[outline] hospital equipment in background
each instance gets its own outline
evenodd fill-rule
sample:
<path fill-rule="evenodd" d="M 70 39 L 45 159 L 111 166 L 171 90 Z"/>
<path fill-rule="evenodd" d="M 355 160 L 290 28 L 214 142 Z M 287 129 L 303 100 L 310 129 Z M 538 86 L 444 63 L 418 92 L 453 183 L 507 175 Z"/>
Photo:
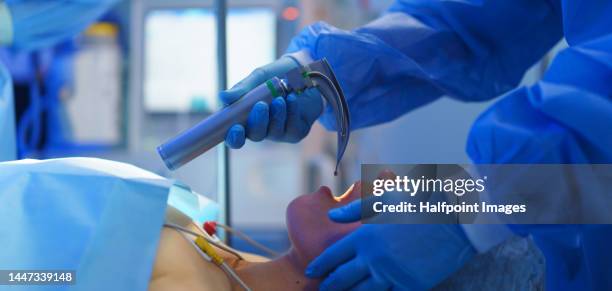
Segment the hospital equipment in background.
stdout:
<path fill-rule="evenodd" d="M 64 1 L 60 2 L 48 1 L 0 1 L 0 45 L 24 52 L 30 52 L 48 48 L 71 38 L 103 14 L 114 5 L 116 0 L 88 2 L 76 1 Z M 4 139 L 4 144 L 0 146 L 0 159 L 10 159 L 15 158 L 15 136 L 13 90 L 8 70 L 3 67 L 0 71 L 0 94 L 4 95 L 0 100 L 0 108 L 3 118 L 0 130 Z M 25 116 L 27 122 L 31 122 L 32 143 L 36 144 L 40 136 L 41 128 L 39 114 L 44 106 L 41 99 L 41 86 L 43 82 L 40 71 L 36 71 L 31 77 L 36 77 L 31 86 L 31 107 Z M 25 146 L 24 135 L 22 130 L 20 142 Z M 16 151 L 23 151 L 19 147 Z"/>
<path fill-rule="evenodd" d="M 124 137 L 121 127 L 122 104 L 121 57 L 117 41 L 117 25 L 109 22 L 99 22 L 91 25 L 88 30 L 78 37 L 67 39 L 50 47 L 34 50 L 12 48 L 2 49 L 0 56 L 12 75 L 15 99 L 14 108 L 15 112 L 18 158 L 44 158 L 64 156 L 87 155 L 83 153 L 94 148 L 104 151 L 120 144 Z"/>
<path fill-rule="evenodd" d="M 295 68 L 287 73 L 283 79 L 273 77 L 244 95 L 240 100 L 228 106 L 158 147 L 159 154 L 169 169 L 174 170 L 187 163 L 222 142 L 231 126 L 236 123 L 245 125 L 250 111 L 257 102 L 271 103 L 273 99 L 280 96 L 286 98 L 289 94 L 303 91 L 310 88 L 315 88 L 320 92 L 327 104 L 333 109 L 336 119 L 336 124 L 338 143 L 336 166 L 336 171 L 349 141 L 350 125 L 348 107 L 341 88 L 331 68 L 325 59 L 304 66 Z"/>
<path fill-rule="evenodd" d="M 185 114 L 194 113 L 207 114 L 219 108 L 217 93 L 219 91 L 217 82 L 219 77 L 216 70 L 217 56 L 214 48 L 217 43 L 215 35 L 215 12 L 209 7 L 190 7 L 182 8 L 170 6 L 166 8 L 155 8 L 148 12 L 145 19 L 143 100 L 145 111 L 150 114 Z M 272 8 L 263 6 L 246 7 L 239 6 L 229 9 L 227 19 L 228 84 L 234 84 L 244 75 L 249 73 L 253 67 L 275 59 L 276 29 L 276 13 Z M 248 52 L 243 51 L 248 47 Z"/>
<path fill-rule="evenodd" d="M 89 27 L 79 40 L 78 47 L 72 65 L 74 74 L 71 89 L 71 94 L 67 94 L 63 102 L 68 120 L 76 121 L 69 124 L 72 142 L 76 144 L 94 144 L 110 146 L 120 145 L 123 137 L 122 128 L 122 79 L 122 53 L 119 46 L 118 39 L 119 27 L 115 24 L 108 22 L 98 22 Z"/>

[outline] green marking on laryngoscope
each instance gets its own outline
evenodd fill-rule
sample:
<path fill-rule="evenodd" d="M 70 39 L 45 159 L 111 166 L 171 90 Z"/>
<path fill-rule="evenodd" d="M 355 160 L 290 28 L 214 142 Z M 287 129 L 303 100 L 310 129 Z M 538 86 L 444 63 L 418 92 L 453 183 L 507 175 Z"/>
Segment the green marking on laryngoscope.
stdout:
<path fill-rule="evenodd" d="M 269 89 L 273 96 L 273 97 L 277 97 L 281 95 L 279 93 L 276 89 L 274 85 L 271 80 L 267 80 L 269 81 L 266 81 L 267 88 Z"/>

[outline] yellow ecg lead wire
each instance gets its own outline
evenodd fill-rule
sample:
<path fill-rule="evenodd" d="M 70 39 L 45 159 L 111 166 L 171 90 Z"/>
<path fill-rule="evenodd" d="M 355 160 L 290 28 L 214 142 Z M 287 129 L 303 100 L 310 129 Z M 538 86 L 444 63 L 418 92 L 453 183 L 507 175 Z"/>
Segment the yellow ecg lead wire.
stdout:
<path fill-rule="evenodd" d="M 217 265 L 221 266 L 224 262 L 222 258 L 219 255 L 212 247 L 203 237 L 199 236 L 195 238 L 195 241 L 196 245 L 205 253 L 210 257 L 211 257 L 213 262 Z"/>
<path fill-rule="evenodd" d="M 201 250 L 211 258 L 212 262 L 218 266 L 224 271 L 232 278 L 244 289 L 248 291 L 252 291 L 246 284 L 224 260 L 219 255 L 205 238 L 201 236 L 196 236 L 195 243 Z"/>

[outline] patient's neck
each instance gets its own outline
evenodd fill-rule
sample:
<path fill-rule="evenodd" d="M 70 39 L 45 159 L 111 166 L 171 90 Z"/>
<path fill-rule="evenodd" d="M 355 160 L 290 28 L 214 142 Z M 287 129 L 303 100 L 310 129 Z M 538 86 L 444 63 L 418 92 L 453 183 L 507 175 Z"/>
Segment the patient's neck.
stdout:
<path fill-rule="evenodd" d="M 237 269 L 237 273 L 251 289 L 255 290 L 317 290 L 318 286 L 318 281 L 310 279 L 304 276 L 304 271 L 307 264 L 299 255 L 293 247 L 289 252 L 278 258 L 268 262 L 247 264 Z M 233 282 L 232 290 L 241 290 L 241 288 Z"/>

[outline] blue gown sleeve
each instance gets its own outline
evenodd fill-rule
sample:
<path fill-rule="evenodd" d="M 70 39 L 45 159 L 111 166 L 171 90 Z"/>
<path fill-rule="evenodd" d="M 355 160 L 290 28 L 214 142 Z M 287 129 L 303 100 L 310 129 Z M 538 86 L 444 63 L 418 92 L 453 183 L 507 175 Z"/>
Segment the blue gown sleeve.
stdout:
<path fill-rule="evenodd" d="M 345 92 L 350 107 L 353 129 L 374 125 L 390 121 L 411 110 L 435 100 L 444 95 L 467 101 L 476 101 L 490 99 L 516 86 L 527 68 L 534 63 L 561 38 L 560 13 L 557 6 L 544 1 L 416 1 L 397 1 L 386 14 L 370 23 L 352 31 L 345 31 L 321 22 L 309 26 L 293 39 L 288 51 L 308 50 L 313 59 L 327 58 L 334 69 Z M 334 121 L 332 111 L 327 107 L 320 121 L 328 128 L 333 128 Z"/>
<path fill-rule="evenodd" d="M 612 124 L 612 58 L 612 33 L 610 35 L 564 49 L 554 60 L 542 80 L 532 86 L 518 88 L 510 92 L 481 115 L 473 125 L 468 139 L 467 150 L 469 156 L 476 163 L 612 163 L 612 136 L 610 132 Z"/>
<path fill-rule="evenodd" d="M 612 84 L 612 30 L 610 24 L 593 23 L 574 17 L 565 23 L 566 37 L 570 46 L 557 55 L 542 80 L 532 86 L 518 88 L 508 93 L 479 117 L 473 125 L 468 139 L 467 152 L 475 163 L 490 164 L 505 163 L 524 164 L 539 163 L 568 164 L 612 164 Z M 602 225 L 510 225 L 513 232 L 522 235 L 531 235 L 546 257 L 547 289 L 576 289 L 610 290 L 612 283 L 608 276 L 612 252 L 608 246 L 603 244 L 612 238 L 612 226 Z M 588 17 L 600 11 L 611 11 L 612 5 L 608 4 L 610 9 L 591 8 L 589 13 L 580 13 Z M 611 18 L 592 18 L 590 19 L 610 22 Z M 572 5 L 580 4 L 572 0 Z M 571 9 L 564 14 L 572 14 Z"/>

